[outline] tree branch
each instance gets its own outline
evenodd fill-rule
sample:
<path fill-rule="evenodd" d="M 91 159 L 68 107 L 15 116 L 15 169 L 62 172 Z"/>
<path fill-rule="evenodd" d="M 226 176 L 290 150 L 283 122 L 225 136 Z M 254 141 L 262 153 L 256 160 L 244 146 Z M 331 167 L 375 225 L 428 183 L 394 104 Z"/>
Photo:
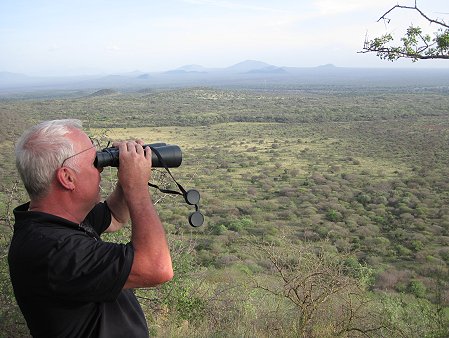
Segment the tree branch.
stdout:
<path fill-rule="evenodd" d="M 421 28 L 412 26 L 408 28 L 406 34 L 400 40 L 400 45 L 393 46 L 394 40 L 392 34 L 386 34 L 370 41 L 366 35 L 363 49 L 358 53 L 376 52 L 378 57 L 392 61 L 402 58 L 409 58 L 415 61 L 419 60 L 440 59 L 449 59 L 449 25 L 442 20 L 433 19 L 426 15 L 417 5 L 417 0 L 414 6 L 395 5 L 383 14 L 377 21 L 383 20 L 388 22 L 392 21 L 386 16 L 395 10 L 400 9 L 412 10 L 416 11 L 431 24 L 435 24 L 439 26 L 438 30 L 434 32 L 435 36 L 432 40 L 431 35 L 423 34 Z"/>
<path fill-rule="evenodd" d="M 381 20 L 386 20 L 390 23 L 390 19 L 386 18 L 387 15 L 397 8 L 402 9 L 406 9 L 415 10 L 430 23 L 434 23 L 443 27 L 448 28 L 449 28 L 449 25 L 447 24 L 443 21 L 436 20 L 429 17 L 417 7 L 416 0 L 415 2 L 415 6 L 410 6 L 396 5 L 382 15 L 377 21 L 378 22 Z"/>

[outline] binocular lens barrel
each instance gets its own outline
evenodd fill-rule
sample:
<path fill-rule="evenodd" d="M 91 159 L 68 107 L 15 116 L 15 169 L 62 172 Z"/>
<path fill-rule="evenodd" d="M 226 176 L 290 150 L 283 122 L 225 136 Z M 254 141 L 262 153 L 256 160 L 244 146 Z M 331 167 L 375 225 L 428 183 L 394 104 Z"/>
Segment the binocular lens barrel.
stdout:
<path fill-rule="evenodd" d="M 143 145 L 144 150 L 148 145 L 152 150 L 152 167 L 164 167 L 164 165 L 169 168 L 173 168 L 181 166 L 182 161 L 182 152 L 179 146 L 175 145 L 168 145 L 164 143 L 157 143 L 151 144 Z M 96 168 L 101 168 L 110 166 L 113 167 L 119 167 L 119 149 L 114 147 L 110 147 L 97 152 L 94 164 Z M 157 151 L 161 155 L 162 163 L 159 158 L 156 154 Z"/>

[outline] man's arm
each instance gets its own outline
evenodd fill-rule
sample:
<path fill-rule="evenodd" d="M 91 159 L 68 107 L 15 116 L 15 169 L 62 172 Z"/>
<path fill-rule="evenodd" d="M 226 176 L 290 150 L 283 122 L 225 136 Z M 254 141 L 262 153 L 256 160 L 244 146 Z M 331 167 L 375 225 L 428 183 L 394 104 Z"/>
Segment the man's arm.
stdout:
<path fill-rule="evenodd" d="M 111 194 L 107 197 L 106 202 L 112 214 L 110 226 L 104 232 L 114 232 L 119 230 L 129 221 L 130 217 L 129 211 L 123 192 L 123 190 L 119 182 L 118 182 L 115 188 Z"/>
<path fill-rule="evenodd" d="M 150 196 L 147 184 L 151 175 L 151 151 L 148 146 L 145 151 L 141 145 L 135 142 L 128 142 L 119 144 L 120 164 L 118 174 L 121 191 L 128 209 L 132 227 L 132 245 L 134 249 L 134 258 L 130 273 L 124 287 L 131 288 L 155 286 L 170 280 L 173 276 L 173 271 L 170 253 L 164 229 Z"/>

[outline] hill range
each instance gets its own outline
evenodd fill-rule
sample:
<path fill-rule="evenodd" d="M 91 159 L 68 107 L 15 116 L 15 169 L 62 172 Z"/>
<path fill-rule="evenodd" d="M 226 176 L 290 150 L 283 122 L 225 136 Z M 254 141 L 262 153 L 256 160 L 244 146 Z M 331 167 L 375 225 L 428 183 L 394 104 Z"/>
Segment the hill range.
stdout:
<path fill-rule="evenodd" d="M 449 68 L 432 69 L 414 68 L 352 68 L 338 67 L 331 64 L 314 67 L 281 67 L 254 60 L 247 60 L 225 68 L 207 68 L 200 65 L 186 65 L 175 69 L 162 72 L 151 72 L 135 71 L 130 73 L 77 76 L 45 77 L 38 77 L 8 72 L 0 72 L 0 94 L 3 96 L 16 93 L 55 90 L 95 90 L 104 89 L 137 90 L 146 88 L 169 87 L 207 86 L 270 88 L 280 86 L 285 88 L 286 85 L 307 86 L 319 85 L 336 86 L 355 85 L 365 87 L 415 87 L 437 86 L 447 90 L 449 85 Z"/>

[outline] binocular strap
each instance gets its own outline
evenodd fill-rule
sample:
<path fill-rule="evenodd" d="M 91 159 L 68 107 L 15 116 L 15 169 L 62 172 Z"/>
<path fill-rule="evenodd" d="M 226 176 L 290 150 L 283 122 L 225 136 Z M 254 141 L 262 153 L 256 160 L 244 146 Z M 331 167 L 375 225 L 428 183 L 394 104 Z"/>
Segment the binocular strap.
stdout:
<path fill-rule="evenodd" d="M 158 186 L 149 182 L 148 183 L 149 186 L 155 188 L 163 193 L 170 194 L 175 194 L 183 196 L 186 203 L 195 206 L 195 212 L 191 213 L 189 217 L 189 222 L 191 226 L 196 227 L 201 226 L 204 221 L 204 217 L 199 210 L 199 206 L 200 194 L 197 190 L 193 189 L 186 191 L 182 185 L 176 181 L 162 157 L 156 148 L 150 147 L 155 154 L 158 158 L 160 162 L 171 177 L 178 187 L 179 191 L 161 188 Z"/>

